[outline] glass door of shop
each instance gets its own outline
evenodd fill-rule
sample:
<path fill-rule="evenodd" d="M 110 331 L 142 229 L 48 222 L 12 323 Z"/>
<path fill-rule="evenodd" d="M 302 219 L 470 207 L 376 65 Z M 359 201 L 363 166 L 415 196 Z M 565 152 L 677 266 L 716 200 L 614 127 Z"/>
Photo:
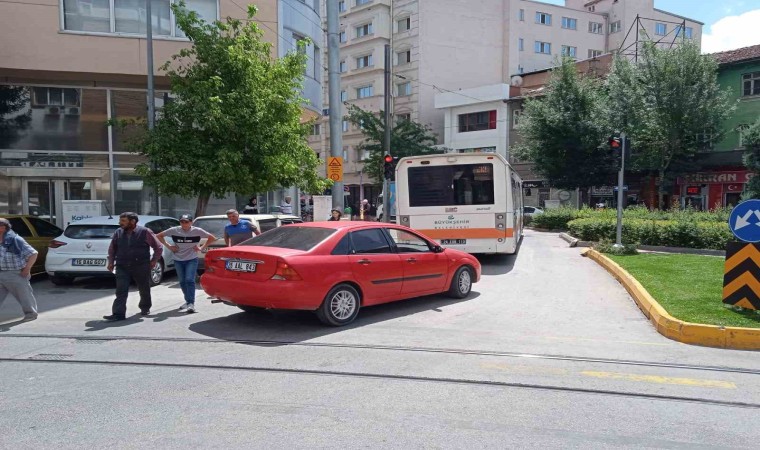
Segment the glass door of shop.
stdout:
<path fill-rule="evenodd" d="M 61 213 L 63 200 L 90 200 L 95 199 L 94 180 L 80 179 L 27 179 L 24 184 L 23 195 L 23 203 L 24 213 L 47 220 L 61 228 L 65 227 Z"/>

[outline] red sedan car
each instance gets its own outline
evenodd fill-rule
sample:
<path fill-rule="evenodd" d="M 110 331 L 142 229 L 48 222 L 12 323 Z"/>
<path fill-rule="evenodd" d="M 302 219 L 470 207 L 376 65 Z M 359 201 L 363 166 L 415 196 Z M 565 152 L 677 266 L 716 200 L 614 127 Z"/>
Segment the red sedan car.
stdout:
<path fill-rule="evenodd" d="M 320 222 L 285 226 L 269 231 L 236 246 L 208 251 L 205 262 L 206 270 L 200 281 L 207 294 L 250 313 L 264 309 L 294 309 L 315 311 L 322 322 L 332 326 L 342 326 L 353 321 L 362 307 L 444 292 L 456 298 L 464 298 L 471 292 L 472 283 L 480 280 L 481 266 L 472 255 L 456 250 L 443 248 L 430 239 L 406 227 L 389 224 L 345 221 L 341 222 Z"/>

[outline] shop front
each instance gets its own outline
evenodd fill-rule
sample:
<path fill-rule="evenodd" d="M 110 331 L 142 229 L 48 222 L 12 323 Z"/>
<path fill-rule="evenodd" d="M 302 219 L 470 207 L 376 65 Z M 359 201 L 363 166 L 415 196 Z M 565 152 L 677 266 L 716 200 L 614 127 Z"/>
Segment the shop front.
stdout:
<path fill-rule="evenodd" d="M 688 175 L 677 180 L 677 187 L 681 199 L 680 203 L 682 208 L 693 208 L 699 210 L 707 210 L 725 207 L 733 207 L 739 203 L 747 184 L 754 175 L 751 171 L 744 170 L 730 170 L 726 171 L 701 172 Z"/>

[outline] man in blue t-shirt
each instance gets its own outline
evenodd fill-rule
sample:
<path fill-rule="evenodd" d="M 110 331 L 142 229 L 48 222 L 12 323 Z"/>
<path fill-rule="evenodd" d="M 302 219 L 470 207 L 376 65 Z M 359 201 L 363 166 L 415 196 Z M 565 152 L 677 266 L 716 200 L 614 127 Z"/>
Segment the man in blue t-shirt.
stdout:
<path fill-rule="evenodd" d="M 240 219 L 238 211 L 234 209 L 230 209 L 226 213 L 230 223 L 224 227 L 224 240 L 227 246 L 233 246 L 245 241 L 260 233 L 257 227 L 251 222 L 244 219 Z"/>

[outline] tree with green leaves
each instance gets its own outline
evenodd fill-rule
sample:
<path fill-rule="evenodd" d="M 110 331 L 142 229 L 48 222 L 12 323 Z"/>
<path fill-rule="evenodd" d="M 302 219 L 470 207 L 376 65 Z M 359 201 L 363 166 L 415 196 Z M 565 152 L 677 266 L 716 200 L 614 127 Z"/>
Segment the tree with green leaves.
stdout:
<path fill-rule="evenodd" d="M 750 179 L 745 192 L 742 196 L 743 199 L 760 199 L 760 119 L 745 133 L 743 141 L 746 149 L 744 157 L 744 163 L 747 168 L 754 173 L 754 177 Z"/>
<path fill-rule="evenodd" d="M 31 122 L 31 111 L 29 99 L 29 88 L 25 87 L 0 85 L 0 148 L 12 148 L 15 141 L 18 137 L 20 132 L 27 128 Z"/>
<path fill-rule="evenodd" d="M 579 74 L 573 59 L 565 57 L 552 72 L 546 88 L 546 95 L 527 99 L 524 104 L 519 131 L 522 142 L 513 150 L 517 158 L 533 162 L 535 171 L 548 180 L 551 185 L 565 189 L 583 188 L 610 183 L 617 169 L 617 160 L 606 145 L 610 132 L 604 112 L 605 95 L 602 83 L 595 77 Z"/>
<path fill-rule="evenodd" d="M 306 142 L 307 126 L 301 122 L 301 107 L 305 102 L 301 95 L 306 58 L 303 41 L 298 43 L 299 49 L 277 59 L 272 57 L 272 44 L 263 40 L 263 32 L 255 21 L 256 8 L 249 4 L 247 21 L 229 18 L 208 24 L 181 4 L 174 4 L 173 8 L 178 26 L 190 40 L 192 46 L 182 50 L 161 68 L 170 80 L 173 100 L 164 105 L 153 130 L 147 130 L 127 144 L 131 150 L 147 157 L 150 162 L 137 166 L 136 171 L 150 185 L 155 186 L 160 194 L 187 197 L 197 196 L 196 215 L 202 215 L 211 196 L 222 197 L 230 193 L 249 195 L 253 192 L 263 192 L 282 186 L 296 186 L 310 193 L 322 192 L 330 183 L 316 174 L 320 161 Z"/>
<path fill-rule="evenodd" d="M 385 116 L 383 111 L 376 113 L 366 111 L 352 104 L 349 108 L 347 119 L 362 130 L 365 140 L 358 146 L 358 150 L 369 152 L 369 159 L 364 164 L 364 172 L 377 182 L 383 182 L 383 159 L 385 152 L 384 146 L 385 138 Z M 390 145 L 392 156 L 397 157 L 403 157 L 439 153 L 443 152 L 435 148 L 436 138 L 429 128 L 417 122 L 410 120 L 400 120 L 392 127 Z"/>
<path fill-rule="evenodd" d="M 659 208 L 665 207 L 663 200 L 669 179 L 683 171 L 707 140 L 719 140 L 724 133 L 722 125 L 736 107 L 730 103 L 728 92 L 721 90 L 717 80 L 717 64 L 714 58 L 701 54 L 700 49 L 696 44 L 684 42 L 673 48 L 661 48 L 653 43 L 644 44 L 637 62 L 622 56 L 617 56 L 607 82 L 609 97 L 607 113 L 614 128 L 627 134 L 631 139 L 635 153 L 633 161 L 634 168 L 652 171 L 659 179 Z"/>

